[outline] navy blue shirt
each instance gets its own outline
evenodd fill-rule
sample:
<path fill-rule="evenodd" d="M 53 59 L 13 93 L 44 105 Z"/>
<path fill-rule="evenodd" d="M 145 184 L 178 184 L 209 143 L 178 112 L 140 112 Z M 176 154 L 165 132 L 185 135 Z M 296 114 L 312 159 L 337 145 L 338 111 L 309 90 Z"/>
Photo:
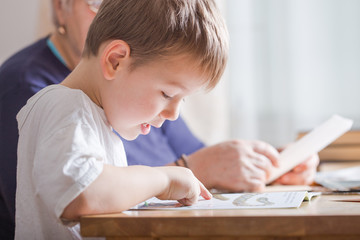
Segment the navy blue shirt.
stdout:
<path fill-rule="evenodd" d="M 58 59 L 47 45 L 47 38 L 44 38 L 17 53 L 8 59 L 0 68 L 0 239 L 14 239 L 15 213 L 16 170 L 17 160 L 17 150 L 18 132 L 16 119 L 16 115 L 21 108 L 31 96 L 46 86 L 59 83 L 70 73 L 70 70 Z M 150 133 L 145 136 L 141 135 L 135 141 L 127 141 L 123 139 L 129 165 L 138 165 L 161 166 L 175 161 L 183 153 L 188 154 L 192 153 L 205 146 L 190 131 L 180 116 L 177 121 L 166 121 L 160 129 L 152 128 Z"/>

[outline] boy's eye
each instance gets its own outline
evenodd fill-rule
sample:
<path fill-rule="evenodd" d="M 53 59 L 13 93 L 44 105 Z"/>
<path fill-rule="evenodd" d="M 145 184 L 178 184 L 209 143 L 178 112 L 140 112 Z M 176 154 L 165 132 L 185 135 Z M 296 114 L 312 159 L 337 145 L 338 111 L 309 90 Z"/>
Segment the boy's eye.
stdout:
<path fill-rule="evenodd" d="M 171 97 L 164 92 L 162 92 L 163 97 L 166 99 L 171 99 L 173 97 Z"/>

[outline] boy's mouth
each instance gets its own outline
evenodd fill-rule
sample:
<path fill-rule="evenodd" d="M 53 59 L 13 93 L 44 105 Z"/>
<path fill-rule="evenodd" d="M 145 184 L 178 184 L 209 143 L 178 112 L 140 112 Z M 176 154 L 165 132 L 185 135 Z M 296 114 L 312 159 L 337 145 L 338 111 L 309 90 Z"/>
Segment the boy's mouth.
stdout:
<path fill-rule="evenodd" d="M 142 125 L 141 123 L 141 132 L 143 135 L 147 135 L 150 131 L 151 127 L 151 125 L 147 123 L 143 123 Z"/>

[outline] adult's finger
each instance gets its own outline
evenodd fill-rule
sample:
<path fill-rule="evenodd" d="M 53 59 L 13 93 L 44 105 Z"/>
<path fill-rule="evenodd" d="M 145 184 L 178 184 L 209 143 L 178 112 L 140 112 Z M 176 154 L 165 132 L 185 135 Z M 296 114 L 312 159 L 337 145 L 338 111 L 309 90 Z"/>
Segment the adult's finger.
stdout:
<path fill-rule="evenodd" d="M 269 144 L 265 142 L 259 141 L 253 141 L 252 145 L 253 147 L 254 152 L 261 154 L 267 157 L 271 162 L 273 166 L 278 167 L 279 165 L 278 160 L 279 156 L 279 152 L 272 146 Z"/>

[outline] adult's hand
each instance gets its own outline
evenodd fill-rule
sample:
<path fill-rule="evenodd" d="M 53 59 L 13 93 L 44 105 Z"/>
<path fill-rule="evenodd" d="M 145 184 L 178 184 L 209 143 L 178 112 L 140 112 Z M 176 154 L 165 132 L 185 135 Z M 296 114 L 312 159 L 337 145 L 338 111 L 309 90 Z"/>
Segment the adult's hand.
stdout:
<path fill-rule="evenodd" d="M 224 142 L 211 146 L 203 148 L 196 152 L 188 156 L 188 165 L 198 179 L 208 188 L 213 188 L 237 192 L 242 191 L 260 191 L 265 187 L 265 183 L 272 165 L 277 166 L 278 156 L 278 151 L 270 145 L 264 142 L 260 141 L 233 140 Z"/>
<path fill-rule="evenodd" d="M 285 174 L 275 181 L 274 183 L 286 185 L 308 185 L 312 183 L 313 183 L 316 173 L 317 167 L 319 163 L 319 159 L 318 154 L 314 154 L 307 159 L 302 163 L 297 166 L 289 172 Z"/>

